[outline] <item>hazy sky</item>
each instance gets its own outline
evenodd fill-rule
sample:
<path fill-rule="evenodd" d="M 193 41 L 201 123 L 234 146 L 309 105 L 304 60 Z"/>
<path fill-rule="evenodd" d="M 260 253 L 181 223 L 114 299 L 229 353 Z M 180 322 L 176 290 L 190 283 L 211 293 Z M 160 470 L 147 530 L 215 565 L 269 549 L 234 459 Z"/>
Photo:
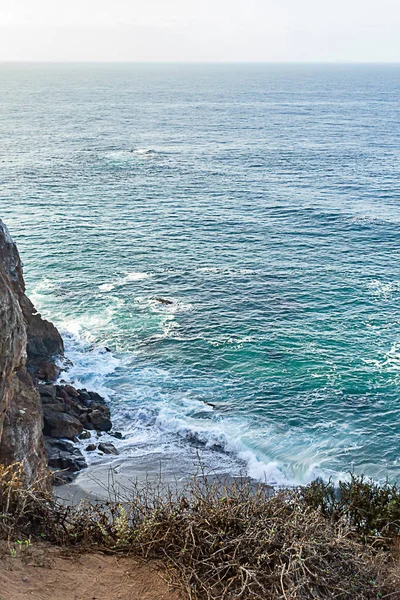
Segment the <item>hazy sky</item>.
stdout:
<path fill-rule="evenodd" d="M 107 61 L 375 61 L 400 62 L 400 0 L 63 0 L 0 0 L 0 60 Z"/>

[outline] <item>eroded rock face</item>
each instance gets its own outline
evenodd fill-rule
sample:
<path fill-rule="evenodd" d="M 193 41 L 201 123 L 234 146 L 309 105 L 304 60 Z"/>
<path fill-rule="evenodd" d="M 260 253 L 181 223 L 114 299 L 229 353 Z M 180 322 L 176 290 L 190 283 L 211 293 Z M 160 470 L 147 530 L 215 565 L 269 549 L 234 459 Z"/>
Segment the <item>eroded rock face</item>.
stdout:
<path fill-rule="evenodd" d="M 69 481 L 77 471 L 87 466 L 81 451 L 73 444 L 78 438 L 87 439 L 91 437 L 90 430 L 100 435 L 111 430 L 110 411 L 104 399 L 98 394 L 84 389 L 79 391 L 70 385 L 58 385 L 54 383 L 60 372 L 56 359 L 64 354 L 63 340 L 52 323 L 42 319 L 25 293 L 25 285 L 19 253 L 4 223 L 0 220 L 0 463 L 8 465 L 23 460 L 26 482 L 48 476 L 48 466 L 54 475 L 54 484 Z M 117 453 L 115 447 L 110 444 L 104 444 L 103 453 Z"/>
<path fill-rule="evenodd" d="M 39 394 L 31 377 L 38 377 L 44 361 L 52 361 L 55 355 L 63 354 L 63 345 L 61 337 L 54 326 L 41 318 L 26 295 L 21 262 L 17 249 L 4 223 L 0 219 L 0 463 L 9 464 L 18 461 L 24 461 L 24 473 L 28 482 L 34 478 L 44 476 L 47 472 L 47 458 L 44 446 L 42 431 L 43 421 Z"/>
<path fill-rule="evenodd" d="M 23 274 L 23 269 L 18 250 L 9 233 L 4 223 L 0 219 L 0 267 L 8 280 L 8 284 L 21 309 L 25 321 L 27 337 L 26 344 L 26 351 L 27 355 L 26 366 L 33 377 L 40 379 L 55 380 L 59 373 L 54 363 L 54 358 L 63 355 L 64 351 L 63 341 L 60 334 L 53 324 L 43 319 L 35 309 L 31 301 L 26 295 L 26 289 Z"/>

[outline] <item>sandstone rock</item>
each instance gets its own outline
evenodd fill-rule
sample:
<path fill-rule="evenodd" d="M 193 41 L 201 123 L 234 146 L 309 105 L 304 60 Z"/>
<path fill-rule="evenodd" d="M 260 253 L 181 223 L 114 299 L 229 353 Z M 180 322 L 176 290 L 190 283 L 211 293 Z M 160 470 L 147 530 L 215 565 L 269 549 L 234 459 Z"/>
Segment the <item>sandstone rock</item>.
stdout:
<path fill-rule="evenodd" d="M 42 485 L 46 485 L 47 472 L 47 458 L 43 441 L 42 429 L 43 425 L 39 394 L 35 388 L 30 377 L 25 368 L 21 367 L 9 379 L 9 390 L 0 397 L 1 414 L 0 463 L 8 465 L 17 462 L 23 462 L 25 481 L 29 483 L 36 479 L 40 480 Z M 0 328 L 0 338 L 4 331 Z M 1 349 L 0 351 L 0 363 L 1 361 Z"/>

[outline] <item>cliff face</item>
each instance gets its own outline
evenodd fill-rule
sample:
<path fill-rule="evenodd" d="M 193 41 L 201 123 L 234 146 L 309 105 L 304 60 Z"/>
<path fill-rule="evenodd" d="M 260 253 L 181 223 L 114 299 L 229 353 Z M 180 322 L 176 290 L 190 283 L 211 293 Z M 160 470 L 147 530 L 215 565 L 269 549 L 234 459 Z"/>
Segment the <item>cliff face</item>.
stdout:
<path fill-rule="evenodd" d="M 44 475 L 47 470 L 47 458 L 44 448 L 42 431 L 43 420 L 39 393 L 33 383 L 33 379 L 55 379 L 59 373 L 52 358 L 63 353 L 63 344 L 61 336 L 53 325 L 41 318 L 26 295 L 21 262 L 18 251 L 4 223 L 0 219 L 0 462 L 4 464 L 24 460 L 26 480 L 30 481 L 33 477 Z"/>
<path fill-rule="evenodd" d="M 9 286 L 21 309 L 25 322 L 27 334 L 27 361 L 26 365 L 30 373 L 39 379 L 54 380 L 58 374 L 54 364 L 53 358 L 64 354 L 63 342 L 59 333 L 52 323 L 42 319 L 25 293 L 26 289 L 23 274 L 23 269 L 18 250 L 9 233 L 4 223 L 0 219 L 0 267 L 8 280 Z"/>
<path fill-rule="evenodd" d="M 69 481 L 77 471 L 87 466 L 81 451 L 74 444 L 79 436 L 83 439 L 89 439 L 92 431 L 99 435 L 112 429 L 109 409 L 104 399 L 96 393 L 85 390 L 77 390 L 70 385 L 54 385 L 60 371 L 54 359 L 64 354 L 62 338 L 56 328 L 38 314 L 26 294 L 21 260 L 17 248 L 4 224 L 0 219 L 0 465 L 23 461 L 26 482 L 48 474 L 48 466 L 54 472 L 54 483 Z M 91 450 L 103 453 L 118 453 L 113 444 L 90 444 Z"/>

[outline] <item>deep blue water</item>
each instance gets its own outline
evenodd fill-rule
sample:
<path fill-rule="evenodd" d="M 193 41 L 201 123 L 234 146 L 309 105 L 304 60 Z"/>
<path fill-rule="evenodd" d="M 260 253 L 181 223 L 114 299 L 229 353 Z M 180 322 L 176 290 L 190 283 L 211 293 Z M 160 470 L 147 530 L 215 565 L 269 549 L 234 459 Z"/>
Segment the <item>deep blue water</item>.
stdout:
<path fill-rule="evenodd" d="M 398 478 L 400 465 L 400 66 L 223 65 L 4 65 L 0 65 L 0 217 L 7 223 L 23 254 L 28 290 L 41 312 L 66 332 L 67 350 L 76 366 L 64 376 L 108 394 L 117 426 L 126 436 L 119 444 L 124 457 L 155 462 L 182 474 L 198 454 L 208 468 L 235 473 L 242 470 L 272 482 L 304 482 L 318 475 L 337 476 L 352 470 L 380 478 Z M 156 297 L 171 299 L 172 305 L 161 304 Z"/>

